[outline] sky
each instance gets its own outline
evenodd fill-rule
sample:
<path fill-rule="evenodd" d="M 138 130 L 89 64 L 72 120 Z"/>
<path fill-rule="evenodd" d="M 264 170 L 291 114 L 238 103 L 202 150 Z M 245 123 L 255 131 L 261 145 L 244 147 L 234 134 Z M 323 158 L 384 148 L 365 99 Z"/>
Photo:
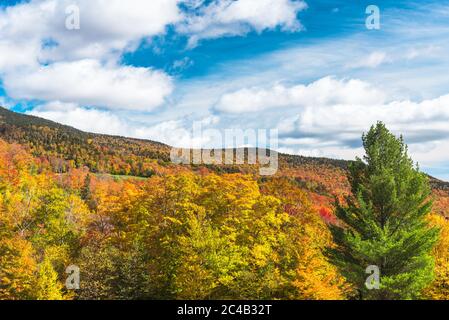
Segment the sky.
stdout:
<path fill-rule="evenodd" d="M 425 172 L 449 182 L 449 1 L 357 0 L 120 0 L 0 0 L 0 104 L 12 110 L 49 119 L 87 131 L 155 140 L 179 147 L 221 147 L 221 141 L 205 136 L 199 138 L 193 135 L 193 123 L 201 123 L 204 129 L 279 129 L 278 151 L 292 154 L 348 159 L 363 155 L 360 136 L 378 121 L 383 121 L 395 134 L 404 136 L 411 156 Z M 366 22 L 372 15 L 366 8 L 374 4 L 379 10 L 379 29 L 367 28 Z"/>

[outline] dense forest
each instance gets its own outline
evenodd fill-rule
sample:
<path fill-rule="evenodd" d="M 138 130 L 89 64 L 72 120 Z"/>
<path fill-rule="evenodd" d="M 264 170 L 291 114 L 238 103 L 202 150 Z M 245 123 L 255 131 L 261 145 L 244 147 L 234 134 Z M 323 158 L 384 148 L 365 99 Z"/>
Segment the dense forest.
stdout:
<path fill-rule="evenodd" d="M 447 184 L 419 173 L 409 158 L 402 140 L 395 137 L 380 123 L 363 137 L 366 158 L 350 162 L 281 155 L 281 169 L 276 176 L 262 179 L 252 167 L 178 166 L 169 163 L 169 147 L 155 142 L 86 133 L 42 119 L 22 115 L 0 109 L 0 299 L 361 299 L 449 299 L 449 233 Z M 364 282 L 367 276 L 365 268 L 370 265 L 380 266 L 382 276 L 379 290 L 367 290 Z M 67 289 L 67 266 L 76 266 L 80 271 L 80 289 Z"/>

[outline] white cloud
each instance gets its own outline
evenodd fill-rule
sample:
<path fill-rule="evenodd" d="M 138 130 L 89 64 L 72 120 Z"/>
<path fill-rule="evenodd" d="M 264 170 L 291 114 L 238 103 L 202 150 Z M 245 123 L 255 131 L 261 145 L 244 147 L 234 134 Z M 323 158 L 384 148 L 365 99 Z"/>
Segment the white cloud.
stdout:
<path fill-rule="evenodd" d="M 379 121 L 383 121 L 391 131 L 397 135 L 403 134 L 409 146 L 414 160 L 419 161 L 422 165 L 427 166 L 449 160 L 449 152 L 447 148 L 449 141 L 449 129 L 447 125 L 449 121 L 449 95 L 445 95 L 438 98 L 416 102 L 408 100 L 396 101 L 380 104 L 364 105 L 360 103 L 346 104 L 334 104 L 311 106 L 297 109 L 297 116 L 282 119 L 277 125 L 282 136 L 281 145 L 290 150 L 295 150 L 299 153 L 307 155 L 312 154 L 334 158 L 353 159 L 355 155 L 362 155 L 364 151 L 360 147 L 362 133 L 367 131 L 369 127 Z"/>
<path fill-rule="evenodd" d="M 134 136 L 138 138 L 149 139 L 157 141 L 161 141 L 171 146 L 177 147 L 196 148 L 200 148 L 204 142 L 201 138 L 203 137 L 194 137 L 192 133 L 192 129 L 186 128 L 186 126 L 182 120 L 171 120 L 162 122 L 150 127 L 142 127 L 136 128 L 134 132 Z"/>
<path fill-rule="evenodd" d="M 165 73 L 145 68 L 139 68 L 127 66 L 103 65 L 97 60 L 81 60 L 80 61 L 55 63 L 48 66 L 42 66 L 36 69 L 19 71 L 7 74 L 4 78 L 4 86 L 11 97 L 19 99 L 59 100 L 65 102 L 71 102 L 90 106 L 107 107 L 111 109 L 121 109 L 149 111 L 161 105 L 166 97 L 172 92 L 173 88 L 171 80 Z"/>
<path fill-rule="evenodd" d="M 405 57 L 406 59 L 411 60 L 422 58 L 438 58 L 444 51 L 444 49 L 439 46 L 429 45 L 425 46 L 420 46 L 411 48 L 406 52 Z"/>
<path fill-rule="evenodd" d="M 177 28 L 179 32 L 190 35 L 189 46 L 196 46 L 199 40 L 218 38 L 224 36 L 231 36 L 244 35 L 253 30 L 259 33 L 279 27 L 285 31 L 297 31 L 302 28 L 297 16 L 298 12 L 304 10 L 307 6 L 304 1 L 298 0 L 240 0 L 236 1 L 232 0 L 220 0 L 214 1 L 210 4 L 204 6 L 204 1 L 195 1 L 190 1 L 190 5 L 197 10 L 200 14 L 189 15 L 184 22 L 180 24 Z"/>
<path fill-rule="evenodd" d="M 184 58 L 177 60 L 175 60 L 172 64 L 170 68 L 171 72 L 178 73 L 179 73 L 193 66 L 194 65 L 194 61 L 188 57 L 184 57 Z"/>
<path fill-rule="evenodd" d="M 163 72 L 147 68 L 140 68 L 121 66 L 118 61 L 123 52 L 135 48 L 141 39 L 164 33 L 167 25 L 180 21 L 182 15 L 178 5 L 181 0 L 130 0 L 126 1 L 118 0 L 32 0 L 32 1 L 0 9 L 0 72 L 7 94 L 14 99 L 35 99 L 47 101 L 56 100 L 71 103 L 115 109 L 142 110 L 150 111 L 164 103 L 166 97 L 171 94 L 173 87 L 171 78 Z M 66 25 L 66 9 L 69 4 L 79 6 L 81 24 L 79 30 L 67 30 Z"/>
<path fill-rule="evenodd" d="M 411 143 L 449 139 L 449 128 L 447 124 L 449 120 L 449 94 L 435 99 L 420 102 L 404 101 L 395 101 L 384 104 L 365 105 L 359 104 L 337 104 L 308 107 L 298 109 L 298 116 L 281 121 L 279 126 L 284 128 L 283 133 L 287 135 L 294 133 L 306 137 L 310 136 L 321 137 L 322 142 L 327 142 L 330 136 L 344 143 L 351 140 L 360 138 L 360 133 L 366 130 L 377 121 L 384 121 L 390 129 L 398 133 L 403 133 Z"/>
<path fill-rule="evenodd" d="M 20 43 L 19 41 L 13 44 L 10 42 L 0 38 L 0 74 L 8 70 L 13 71 L 18 66 L 29 65 L 38 66 L 38 51 L 37 46 L 30 43 Z"/>
<path fill-rule="evenodd" d="M 192 147 L 197 148 L 208 142 L 204 137 L 195 137 L 188 121 L 184 120 L 173 120 L 163 121 L 155 125 L 144 125 L 140 123 L 136 123 L 107 111 L 83 108 L 76 104 L 70 103 L 63 103 L 59 101 L 53 101 L 36 107 L 32 110 L 27 112 L 27 114 L 36 116 L 50 120 L 73 127 L 86 132 L 115 135 L 142 139 L 146 139 L 165 143 L 171 146 L 182 147 Z M 216 116 L 212 116 L 202 119 L 204 127 L 215 124 L 220 120 Z"/>
<path fill-rule="evenodd" d="M 82 108 L 76 104 L 70 103 L 62 103 L 58 101 L 54 101 L 37 107 L 26 114 L 28 114 L 44 118 L 50 120 L 76 128 L 83 131 L 97 133 L 116 135 L 127 135 L 128 131 L 127 125 L 117 116 L 109 112 Z"/>
<path fill-rule="evenodd" d="M 380 51 L 375 51 L 377 52 L 373 52 L 365 57 L 364 57 L 358 61 L 349 64 L 348 67 L 353 68 L 375 68 L 387 62 L 389 62 L 389 58 L 387 54 L 387 53 Z"/>
<path fill-rule="evenodd" d="M 316 107 L 324 105 L 353 104 L 358 104 L 363 106 L 383 103 L 385 96 L 381 91 L 374 88 L 368 83 L 358 80 L 338 80 L 332 77 L 326 77 L 306 86 L 300 85 L 288 87 L 278 84 L 268 89 L 251 88 L 247 89 L 246 88 L 230 93 L 223 95 L 215 108 L 218 111 L 226 113 L 233 113 L 256 112 L 267 109 L 274 108 L 285 108 L 311 106 Z"/>
<path fill-rule="evenodd" d="M 2 37 L 0 48 L 10 48 L 5 53 L 2 49 L 2 56 L 0 60 L 0 71 L 19 66 L 34 66 L 40 61 L 53 62 L 89 58 L 103 59 L 111 55 L 117 57 L 124 50 L 134 47 L 140 39 L 164 33 L 167 25 L 180 21 L 182 15 L 178 7 L 179 0 L 129 0 L 125 1 L 119 0 L 32 0 L 32 1 L 4 9 L 0 9 L 0 30 Z M 66 12 L 67 6 L 76 4 L 80 10 L 81 26 L 80 30 L 69 30 L 65 28 Z M 43 42 L 51 40 L 55 45 L 49 47 L 43 46 Z"/>

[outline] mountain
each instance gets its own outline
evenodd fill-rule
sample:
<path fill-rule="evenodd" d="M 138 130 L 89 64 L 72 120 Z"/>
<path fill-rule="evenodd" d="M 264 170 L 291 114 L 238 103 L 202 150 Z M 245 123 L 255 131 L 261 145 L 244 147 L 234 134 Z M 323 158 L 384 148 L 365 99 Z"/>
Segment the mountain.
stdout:
<path fill-rule="evenodd" d="M 152 174 L 151 168 L 147 164 L 155 162 L 166 163 L 170 162 L 169 153 L 169 146 L 157 142 L 98 134 L 88 133 L 44 119 L 28 115 L 13 112 L 0 107 L 0 138 L 10 143 L 16 143 L 26 146 L 34 156 L 46 158 L 54 167 L 56 171 L 66 171 L 68 167 L 79 167 L 86 166 L 92 171 L 98 173 L 108 173 L 120 175 L 130 175 L 147 177 Z"/>
<path fill-rule="evenodd" d="M 174 165 L 170 160 L 170 146 L 154 141 L 83 132 L 72 127 L 63 125 L 37 117 L 13 112 L 0 106 L 0 138 L 8 142 L 23 145 L 35 156 L 49 163 L 55 172 L 60 173 L 66 172 L 71 168 L 88 167 L 91 172 L 101 174 L 124 176 L 149 177 L 160 172 L 178 170 L 180 166 Z M 335 196 L 341 196 L 349 193 L 349 185 L 345 174 L 350 161 L 279 154 L 279 165 L 280 169 L 276 176 L 286 177 L 309 192 L 313 202 L 318 206 L 329 206 Z M 431 184 L 437 197 L 436 206 L 439 212 L 445 212 L 449 201 L 449 183 L 430 177 Z M 221 173 L 256 173 L 255 168 L 250 166 L 202 165 L 189 167 L 188 170 L 206 170 Z"/>
<path fill-rule="evenodd" d="M 134 167 L 130 163 L 136 160 L 139 165 L 149 159 L 156 160 L 163 165 L 170 163 L 170 146 L 153 141 L 84 132 L 52 121 L 29 115 L 13 112 L 0 106 L 0 137 L 10 143 L 16 143 L 27 146 L 35 157 L 56 157 L 64 160 L 77 167 L 86 166 L 94 172 L 141 176 L 147 176 L 148 172 L 142 172 L 140 166 Z M 280 163 L 286 167 L 292 167 L 308 165 L 326 165 L 344 169 L 349 165 L 347 161 L 322 158 L 317 158 L 280 154 Z M 129 171 L 128 165 L 132 166 Z"/>

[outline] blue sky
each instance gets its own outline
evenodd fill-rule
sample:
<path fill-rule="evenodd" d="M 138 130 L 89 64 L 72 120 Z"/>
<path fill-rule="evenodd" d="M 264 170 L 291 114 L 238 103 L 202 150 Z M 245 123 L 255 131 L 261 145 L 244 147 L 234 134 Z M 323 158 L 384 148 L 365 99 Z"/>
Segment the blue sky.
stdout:
<path fill-rule="evenodd" d="M 192 135 L 193 123 L 201 121 L 205 128 L 280 129 L 279 150 L 288 153 L 349 159 L 362 154 L 360 136 L 372 124 L 381 119 L 395 133 L 404 134 L 412 155 L 425 171 L 449 181 L 449 72 L 449 1 L 427 1 L 259 0 L 153 0 L 110 1 L 106 8 L 103 1 L 87 0 L 35 0 L 24 2 L 2 0 L 0 12 L 0 103 L 16 111 L 33 114 L 89 131 L 151 139 L 179 146 L 219 146 L 221 142 L 210 138 L 196 139 Z M 380 30 L 367 30 L 365 23 L 367 6 L 373 4 L 380 9 Z M 74 11 L 65 11 L 74 3 L 79 10 L 80 29 L 68 30 L 64 24 Z"/>

